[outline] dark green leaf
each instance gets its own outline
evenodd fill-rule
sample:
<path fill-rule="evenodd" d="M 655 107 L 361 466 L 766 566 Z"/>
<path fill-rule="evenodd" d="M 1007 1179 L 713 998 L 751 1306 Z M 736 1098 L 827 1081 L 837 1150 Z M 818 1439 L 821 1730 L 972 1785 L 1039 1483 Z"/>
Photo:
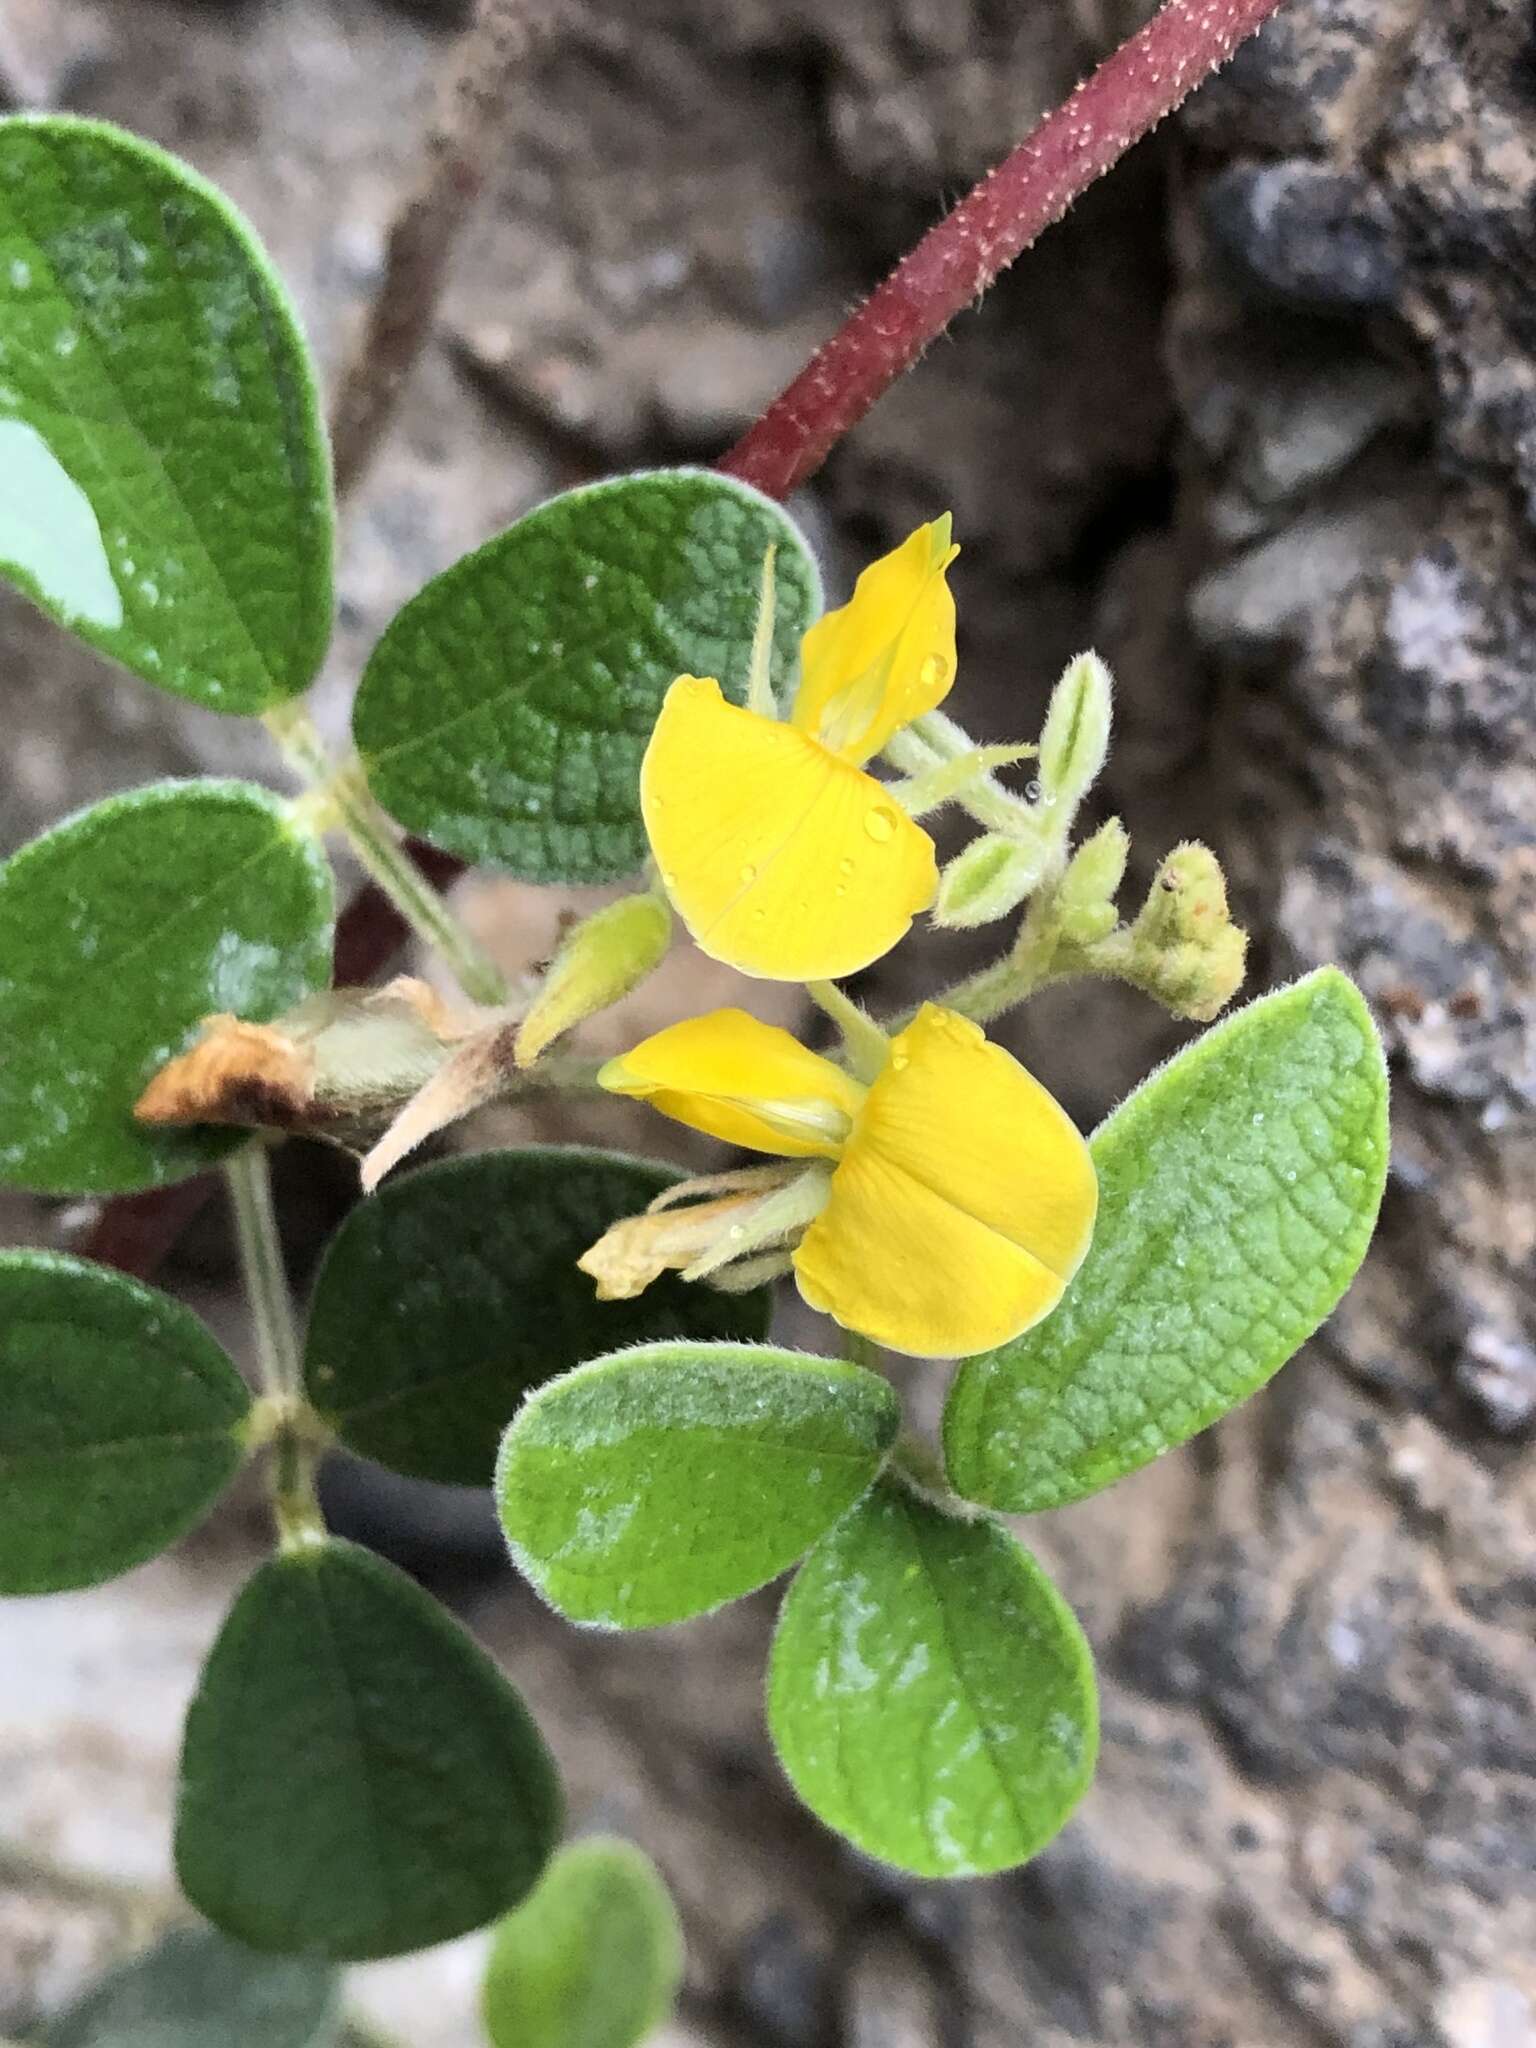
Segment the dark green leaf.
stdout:
<path fill-rule="evenodd" d="M 166 1934 L 154 1948 L 112 1972 L 44 2030 L 41 2048 L 330 2048 L 337 2038 L 339 1991 L 337 1974 L 328 1963 L 256 1955 L 208 1929 L 178 1928 Z"/>
<path fill-rule="evenodd" d="M 951 1483 L 965 1496 L 1011 1512 L 1044 1509 L 1088 1495 L 1195 1435 L 1265 1383 L 1318 1327 L 1347 1288 L 1370 1244 L 1388 1159 L 1387 1079 L 1380 1041 L 1360 995 L 1342 974 L 1326 969 L 1249 1006 L 1212 1030 L 1139 1089 L 1102 1127 L 1091 1142 L 1102 1191 L 1094 1244 L 1061 1305 L 1048 1320 L 1010 1345 L 966 1362 L 951 1393 L 944 1426 Z"/>
<path fill-rule="evenodd" d="M 61 116 L 14 116 L 0 125 L 0 567 L 57 618 L 152 683 L 218 710 L 256 713 L 305 689 L 319 667 L 330 635 L 332 526 L 328 461 L 306 349 L 285 294 L 250 231 L 221 196 L 177 160 L 111 127 Z"/>
<path fill-rule="evenodd" d="M 290 822 L 288 807 L 255 786 L 234 782 L 166 783 L 103 802 L 56 827 L 0 865 L 0 1183 L 44 1193 L 114 1193 L 183 1179 L 245 1140 L 231 1131 L 150 1129 L 133 1121 L 133 1105 L 158 1066 L 185 1046 L 203 1016 L 224 1010 L 260 1020 L 279 1013 L 329 980 L 332 906 L 331 874 L 321 851 Z"/>
<path fill-rule="evenodd" d="M 874 1480 L 899 1429 L 899 1406 L 889 1384 L 862 1368 L 800 1353 L 749 1346 L 656 1344 L 584 1366 L 531 1396 L 507 1434 L 496 1480 L 501 1515 L 516 1562 L 550 1603 L 573 1620 L 622 1627 L 652 1626 L 696 1616 L 764 1585 L 794 1562 Z"/>
<path fill-rule="evenodd" d="M 774 671 L 781 685 L 793 674 L 800 637 L 820 609 L 819 577 L 796 529 L 778 507 L 745 487 L 708 472 L 677 470 L 615 480 L 568 493 L 539 508 L 430 583 L 392 622 L 368 664 L 356 704 L 355 737 L 375 794 L 406 826 L 470 861 L 496 863 L 532 881 L 597 882 L 638 870 L 647 848 L 637 800 L 640 762 L 666 688 L 683 671 L 715 677 L 738 702 L 744 693 L 764 552 L 776 543 L 778 598 Z"/>
<path fill-rule="evenodd" d="M 366 1550 L 330 1540 L 281 1555 L 261 1568 L 245 1587 L 213 1649 L 187 1722 L 176 1832 L 177 1871 L 188 1898 L 224 1932 L 256 1949 L 360 1960 L 404 1953 L 461 1935 L 512 1909 L 537 1880 L 559 1834 L 561 1799 L 552 1761 L 526 1707 L 480 1648 L 414 1583 Z"/>
<path fill-rule="evenodd" d="M 559 1851 L 534 1893 L 496 1931 L 485 1987 L 484 2016 L 493 2048 L 636 2048 L 671 2011 L 683 1972 L 683 1945 L 677 1913 L 659 1873 L 643 1852 L 621 1839 L 594 1838 Z"/>
<path fill-rule="evenodd" d="M 186 1531 L 210 1506 L 242 1462 L 240 1429 L 251 1405 L 244 1383 L 203 1324 L 174 1300 L 102 1266 L 39 1251 L 0 1252 L 0 1594 L 37 1594 L 94 1584 L 146 1561 Z"/>
<path fill-rule="evenodd" d="M 814 1549 L 787 1596 L 769 1664 L 769 1721 L 774 1744 L 796 1789 L 818 1816 L 871 1855 L 921 1876 L 952 1877 L 996 1872 L 1027 1861 L 1060 1829 L 1091 1781 L 1097 1747 L 1097 1708 L 1091 1656 L 1075 1618 L 1034 1559 L 988 1518 L 958 1518 L 893 1476 L 886 1478 Z"/>
<path fill-rule="evenodd" d="M 679 1177 L 667 1168 L 613 1154 L 572 1148 L 511 1151 L 449 1161 L 395 1180 L 351 1213 L 329 1249 L 311 1303 L 305 1374 L 311 1399 L 350 1449 L 411 1476 L 483 1486 L 491 1483 L 500 1437 L 526 1392 L 598 1353 L 668 1337 L 751 1341 L 765 1336 L 771 1307 L 767 1289 L 733 1297 L 668 1276 L 634 1301 L 601 1302 L 575 1261 L 616 1220 L 638 1212 Z"/>

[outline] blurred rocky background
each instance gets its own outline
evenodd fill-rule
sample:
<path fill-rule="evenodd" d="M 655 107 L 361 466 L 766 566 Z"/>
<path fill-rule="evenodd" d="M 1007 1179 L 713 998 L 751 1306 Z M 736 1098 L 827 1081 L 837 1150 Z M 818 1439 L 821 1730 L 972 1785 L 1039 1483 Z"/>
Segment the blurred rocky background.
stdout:
<path fill-rule="evenodd" d="M 1095 642 L 1121 685 L 1111 790 L 1143 864 L 1190 832 L 1218 848 L 1256 933 L 1255 987 L 1332 958 L 1363 981 L 1394 1050 L 1396 1168 L 1379 1245 L 1343 1311 L 1268 1393 L 1187 1452 L 1029 1531 L 1089 1626 L 1105 1688 L 1100 1782 L 1061 1840 L 1014 1878 L 952 1889 L 905 1883 L 860 1861 L 797 1809 L 767 1750 L 759 1696 L 771 1597 L 686 1628 L 628 1640 L 575 1633 L 546 1614 L 505 1569 L 477 1501 L 337 1479 L 337 1511 L 446 1594 L 525 1686 L 569 1773 L 575 1821 L 627 1829 L 662 1861 L 685 1910 L 692 1968 L 672 2048 L 1533 2048 L 1536 2024 L 1536 547 L 1536 29 L 1527 0 L 1290 0 L 1262 38 L 1018 268 L 836 456 L 799 506 L 837 578 L 940 508 L 956 513 L 964 714 L 990 735 L 1031 730 L 1063 660 Z M 578 0 L 526 85 L 399 427 L 350 513 L 326 712 L 334 726 L 371 639 L 421 581 L 550 491 L 618 466 L 713 457 L 920 229 L 1149 8 L 1144 0 Z M 458 9 L 447 0 L 0 0 L 0 105 L 65 107 L 118 120 L 183 153 L 236 197 L 269 242 L 332 372 L 379 272 L 383 236 Z M 262 1516 L 248 1500 L 163 1562 L 91 1595 L 6 1607 L 0 1625 L 0 2031 L 22 2032 L 137 1928 L 163 1888 L 179 1715 L 227 1594 L 259 1554 Z M 114 677 L 4 597 L 0 851 L 105 789 L 203 767 L 274 773 L 254 735 Z M 1096 990 L 1035 1005 L 1023 1041 L 1036 1068 L 1089 1123 L 1173 1041 L 1141 1003 Z M 468 2048 L 475 1953 L 465 1946 L 358 1976 L 360 1996 L 412 2048 Z M 342 1168 L 295 1151 L 285 1172 L 296 1274 L 349 1196 Z M 213 1216 L 166 1275 L 239 1343 L 226 1243 Z M 510 960 L 547 950 L 549 904 L 495 887 L 470 906 Z M 867 993 L 897 997 L 959 951 L 928 942 L 879 969 Z M 55 1242 L 72 1218 L 12 1203 L 0 1236 Z"/>

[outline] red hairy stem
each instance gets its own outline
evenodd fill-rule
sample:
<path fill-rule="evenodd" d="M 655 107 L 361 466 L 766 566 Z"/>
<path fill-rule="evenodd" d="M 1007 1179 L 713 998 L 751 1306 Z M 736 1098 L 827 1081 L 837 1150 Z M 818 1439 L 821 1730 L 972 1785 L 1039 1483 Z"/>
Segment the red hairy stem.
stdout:
<path fill-rule="evenodd" d="M 816 472 L 832 449 L 953 320 L 1094 183 L 1274 14 L 1283 0 L 1165 0 L 1163 7 L 919 242 L 719 463 L 720 469 L 781 500 Z"/>

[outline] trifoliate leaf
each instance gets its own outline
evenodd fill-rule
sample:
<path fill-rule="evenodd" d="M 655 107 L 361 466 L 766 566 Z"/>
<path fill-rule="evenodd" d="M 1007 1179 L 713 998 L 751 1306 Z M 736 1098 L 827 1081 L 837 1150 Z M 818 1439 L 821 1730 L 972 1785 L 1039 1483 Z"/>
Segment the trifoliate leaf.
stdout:
<path fill-rule="evenodd" d="M 286 294 L 248 227 L 215 189 L 165 152 L 101 124 L 52 114 L 0 120 L 0 569 L 72 630 L 156 685 L 220 711 L 255 714 L 301 692 L 315 677 L 332 623 L 332 518 L 328 461 L 309 357 Z"/>
<path fill-rule="evenodd" d="M 324 1962 L 260 1955 L 229 1941 L 212 1929 L 177 1927 L 166 1933 L 152 1949 L 115 1969 L 44 2029 L 41 2048 L 334 2048 L 339 2024 L 340 1987 L 337 1972 Z"/>
<path fill-rule="evenodd" d="M 900 1409 L 890 1385 L 871 1372 L 836 1361 L 760 1346 L 656 1344 L 588 1364 L 532 1395 L 507 1434 L 496 1479 L 499 1508 L 515 1561 L 552 1605 L 574 1620 L 618 1627 L 650 1627 L 695 1616 L 758 1588 L 795 1562 L 874 1480 L 896 1436 Z"/>
<path fill-rule="evenodd" d="M 512 1909 L 534 1885 L 559 1836 L 561 1799 L 552 1761 L 521 1699 L 479 1647 L 415 1584 L 382 1560 L 349 1544 L 327 1541 L 279 1556 L 259 1569 L 241 1594 L 211 1653 L 186 1725 L 176 1835 L 177 1874 L 190 1901 L 225 1933 L 255 1949 L 351 1961 L 401 1954 L 461 1935 Z"/>
<path fill-rule="evenodd" d="M 39 1251 L 0 1252 L 0 1594 L 40 1594 L 99 1583 L 152 1557 L 187 1530 L 211 1505 L 243 1461 L 240 1430 L 251 1405 L 246 1386 L 218 1344 L 192 1313 L 161 1293 L 96 1264 Z"/>
<path fill-rule="evenodd" d="M 1096 1696 L 1090 1652 L 1070 1610 L 1030 1555 L 990 1518 L 958 1518 L 894 1476 L 885 1479 L 815 1547 L 786 1598 L 770 1660 L 769 1729 L 790 1780 L 814 1813 L 871 1855 L 923 1877 L 957 1877 L 1005 1870 L 1029 1859 L 1059 1830 L 1091 1781 L 1097 1744 Z"/>
<path fill-rule="evenodd" d="M 49 1194 L 123 1192 L 185 1178 L 245 1141 L 243 1133 L 151 1127 L 135 1123 L 133 1105 L 157 1069 L 191 1040 L 202 1017 L 220 1011 L 260 1020 L 280 1013 L 330 979 L 332 880 L 322 853 L 290 820 L 289 807 L 251 784 L 210 781 L 161 784 L 107 800 L 63 822 L 0 865 L 0 1183 Z"/>
<path fill-rule="evenodd" d="M 633 1301 L 602 1302 L 576 1261 L 618 1218 L 638 1212 L 680 1177 L 666 1168 L 597 1150 L 531 1148 L 452 1160 L 400 1177 L 353 1211 L 330 1246 L 312 1297 L 305 1375 L 311 1400 L 351 1450 L 411 1476 L 483 1486 L 490 1484 L 501 1435 L 527 1392 L 598 1353 L 668 1337 L 749 1341 L 766 1335 L 770 1306 L 767 1289 L 735 1297 L 666 1276 Z"/>
<path fill-rule="evenodd" d="M 1013 1513 L 1044 1509 L 1089 1495 L 1193 1436 L 1263 1385 L 1319 1326 L 1345 1292 L 1369 1245 L 1384 1185 L 1388 1157 L 1387 1078 L 1380 1040 L 1362 999 L 1347 978 L 1330 968 L 1252 1004 L 1212 1030 L 1141 1087 L 1090 1141 L 1102 1193 L 1093 1243 L 1060 1308 L 1023 1338 L 965 1363 L 949 1396 L 944 1435 L 950 1481 L 964 1496 Z"/>
<path fill-rule="evenodd" d="M 637 2048 L 669 2014 L 683 1975 L 683 1945 L 676 1909 L 653 1862 L 630 1843 L 614 1838 L 591 1838 L 559 1850 L 533 1894 L 496 1929 L 484 1992 L 484 2018 L 493 2048 Z"/>
<path fill-rule="evenodd" d="M 622 877 L 639 869 L 647 851 L 638 795 L 639 766 L 666 689 L 680 673 L 713 676 L 737 702 L 745 696 L 764 553 L 776 545 L 777 597 L 773 674 L 781 686 L 793 675 L 801 635 L 821 608 L 818 573 L 797 529 L 774 503 L 723 476 L 674 469 L 577 489 L 549 502 L 429 583 L 392 622 L 368 663 L 356 703 L 354 734 L 374 792 L 405 826 L 469 861 L 494 863 L 532 881 L 594 882 Z"/>

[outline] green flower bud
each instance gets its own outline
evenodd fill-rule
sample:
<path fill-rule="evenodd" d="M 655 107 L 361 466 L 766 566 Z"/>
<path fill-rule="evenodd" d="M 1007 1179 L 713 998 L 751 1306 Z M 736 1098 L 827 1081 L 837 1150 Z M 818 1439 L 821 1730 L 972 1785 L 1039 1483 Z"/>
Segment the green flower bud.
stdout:
<path fill-rule="evenodd" d="M 1112 719 L 1112 680 L 1106 664 L 1094 653 L 1085 653 L 1070 664 L 1053 691 L 1040 744 L 1040 780 L 1046 801 L 1074 811 L 1097 779 L 1107 755 Z"/>
<path fill-rule="evenodd" d="M 1130 932 L 1130 965 L 1126 977 L 1180 1016 L 1205 1023 L 1218 1015 L 1242 984 L 1248 935 L 1231 921 L 1223 872 L 1213 853 L 1192 841 L 1175 849 L 1163 862 L 1142 910 Z"/>
<path fill-rule="evenodd" d="M 636 893 L 617 900 L 576 925 L 562 942 L 548 969 L 541 990 L 523 1020 L 515 1041 L 514 1056 L 517 1067 L 529 1067 L 551 1043 L 581 1022 L 620 1001 L 659 965 L 671 942 L 673 916 L 665 900 L 653 893 Z"/>
<path fill-rule="evenodd" d="M 932 918 L 938 926 L 966 930 L 1006 917 L 1031 893 L 1040 880 L 1051 851 L 1045 835 L 1030 840 L 991 833 L 979 836 L 944 869 Z"/>
<path fill-rule="evenodd" d="M 1118 818 L 1111 819 L 1077 849 L 1063 877 L 1058 898 L 1063 938 L 1082 946 L 1092 945 L 1113 931 L 1118 921 L 1114 898 L 1123 879 L 1129 852 L 1129 838 Z"/>

